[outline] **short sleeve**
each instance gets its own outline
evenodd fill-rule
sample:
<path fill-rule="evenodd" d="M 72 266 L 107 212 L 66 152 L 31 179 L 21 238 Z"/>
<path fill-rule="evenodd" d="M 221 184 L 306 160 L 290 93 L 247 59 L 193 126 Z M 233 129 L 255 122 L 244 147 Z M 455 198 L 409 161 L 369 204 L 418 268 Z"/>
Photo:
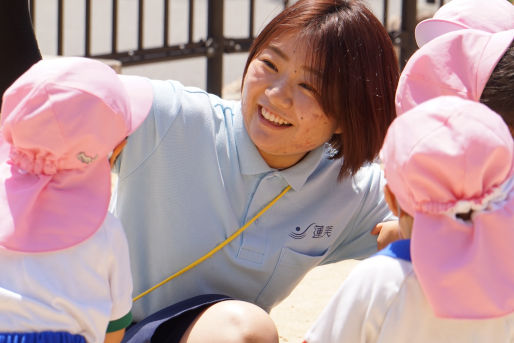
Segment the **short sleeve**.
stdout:
<path fill-rule="evenodd" d="M 371 234 L 371 230 L 379 223 L 397 219 L 390 210 L 385 200 L 383 189 L 385 185 L 385 180 L 382 170 L 378 164 L 373 164 L 361 170 L 358 174 L 354 176 L 354 186 L 364 193 L 361 203 L 360 210 L 355 214 L 350 227 L 351 232 L 349 236 L 341 242 L 327 256 L 321 264 L 326 264 L 348 259 L 359 259 L 368 257 L 377 251 L 377 236 Z"/>
<path fill-rule="evenodd" d="M 169 80 L 170 81 L 151 80 L 154 96 L 152 106 L 148 115 L 140 126 L 128 137 L 126 145 L 118 158 L 113 171 L 119 174 L 120 179 L 127 177 L 152 155 L 170 130 L 170 128 L 177 119 L 184 115 L 184 107 L 191 100 L 187 95 L 188 93 L 180 82 Z"/>
<path fill-rule="evenodd" d="M 367 343 L 376 342 L 389 309 L 399 293 L 406 276 L 411 270 L 410 263 L 383 256 L 377 256 L 362 261 L 354 268 L 304 337 L 307 343 L 325 343 L 338 342 Z"/>

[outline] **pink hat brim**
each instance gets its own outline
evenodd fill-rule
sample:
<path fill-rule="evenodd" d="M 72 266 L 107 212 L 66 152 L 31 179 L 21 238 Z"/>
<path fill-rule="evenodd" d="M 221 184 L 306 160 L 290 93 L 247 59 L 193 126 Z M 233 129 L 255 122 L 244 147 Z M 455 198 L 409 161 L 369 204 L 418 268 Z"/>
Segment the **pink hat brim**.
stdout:
<path fill-rule="evenodd" d="M 73 170 L 61 172 L 54 175 L 36 175 L 27 173 L 8 163 L 11 146 L 0 135 L 0 177 L 2 181 L 0 188 L 0 246 L 9 250 L 25 252 L 45 252 L 63 249 L 76 245 L 85 240 L 95 233 L 102 224 L 106 216 L 110 197 L 111 182 L 110 177 L 110 167 L 106 158 L 90 164 L 83 170 Z"/>
<path fill-rule="evenodd" d="M 408 61 L 403 70 L 399 80 L 395 96 L 395 103 L 397 115 L 401 115 L 411 109 L 430 99 L 440 96 L 454 95 L 475 101 L 479 101 L 486 84 L 498 62 L 509 47 L 514 37 L 514 29 L 491 34 L 483 31 L 469 29 L 449 33 L 430 42 L 416 51 Z"/>
<path fill-rule="evenodd" d="M 421 47 L 433 39 L 444 34 L 455 31 L 465 29 L 469 29 L 469 27 L 453 22 L 446 20 L 438 19 L 434 19 L 433 18 L 424 20 L 417 25 L 415 29 L 415 39 L 418 47 Z"/>
<path fill-rule="evenodd" d="M 133 133 L 141 124 L 148 115 L 152 105 L 153 99 L 153 89 L 150 80 L 144 77 L 132 75 L 118 75 L 129 97 L 131 112 L 131 126 L 128 133 L 129 134 Z"/>

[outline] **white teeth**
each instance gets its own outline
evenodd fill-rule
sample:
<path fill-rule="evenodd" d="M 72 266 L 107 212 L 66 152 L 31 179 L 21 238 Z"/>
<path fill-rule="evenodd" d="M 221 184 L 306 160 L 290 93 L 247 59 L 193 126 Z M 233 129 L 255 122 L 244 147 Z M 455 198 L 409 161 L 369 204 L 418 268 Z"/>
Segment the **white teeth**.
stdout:
<path fill-rule="evenodd" d="M 275 115 L 274 114 L 263 107 L 262 108 L 261 112 L 263 117 L 269 121 L 270 121 L 278 125 L 290 125 L 290 123 L 282 119 Z"/>

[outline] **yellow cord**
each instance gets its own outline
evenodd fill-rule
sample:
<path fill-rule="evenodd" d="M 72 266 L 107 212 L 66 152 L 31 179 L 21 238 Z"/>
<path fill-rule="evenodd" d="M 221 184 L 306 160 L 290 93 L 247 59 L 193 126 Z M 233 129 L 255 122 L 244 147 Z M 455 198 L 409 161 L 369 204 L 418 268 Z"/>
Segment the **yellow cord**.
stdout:
<path fill-rule="evenodd" d="M 288 191 L 290 190 L 291 186 L 289 185 L 278 195 L 250 220 L 230 236 L 224 241 L 218 245 L 213 249 L 209 252 L 197 260 L 157 284 L 133 298 L 133 302 L 139 299 L 153 291 L 178 276 L 193 268 L 209 258 L 228 244 L 239 235 L 250 225 L 265 212 Z"/>
<path fill-rule="evenodd" d="M 112 153 L 110 158 L 109 159 L 110 167 L 112 170 L 115 163 L 117 158 L 127 143 L 127 138 L 126 138 L 118 144 L 114 149 Z"/>

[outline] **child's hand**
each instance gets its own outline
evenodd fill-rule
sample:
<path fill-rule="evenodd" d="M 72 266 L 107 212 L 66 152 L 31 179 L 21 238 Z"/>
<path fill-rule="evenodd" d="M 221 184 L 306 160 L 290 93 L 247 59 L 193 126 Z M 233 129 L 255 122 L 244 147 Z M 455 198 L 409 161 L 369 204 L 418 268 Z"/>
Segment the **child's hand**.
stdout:
<path fill-rule="evenodd" d="M 377 224 L 372 230 L 371 233 L 373 235 L 378 235 L 377 240 L 377 249 L 380 250 L 387 246 L 389 244 L 397 240 L 401 239 L 399 226 L 398 221 L 388 221 Z"/>

